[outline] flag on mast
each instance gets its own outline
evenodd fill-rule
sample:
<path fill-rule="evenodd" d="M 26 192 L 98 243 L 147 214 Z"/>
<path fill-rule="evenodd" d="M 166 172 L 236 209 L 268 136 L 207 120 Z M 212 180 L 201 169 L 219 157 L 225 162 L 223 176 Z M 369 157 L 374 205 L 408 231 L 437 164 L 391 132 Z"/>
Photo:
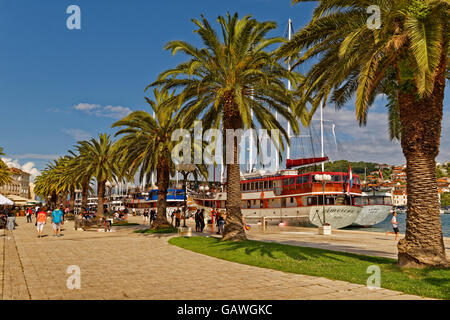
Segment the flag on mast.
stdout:
<path fill-rule="evenodd" d="M 385 180 L 383 179 L 383 175 L 381 169 L 382 168 L 379 168 L 379 176 L 381 180 Z"/>
<path fill-rule="evenodd" d="M 353 184 L 353 179 L 351 165 L 349 162 L 348 176 L 347 191 L 348 195 L 350 195 L 350 191 Z"/>

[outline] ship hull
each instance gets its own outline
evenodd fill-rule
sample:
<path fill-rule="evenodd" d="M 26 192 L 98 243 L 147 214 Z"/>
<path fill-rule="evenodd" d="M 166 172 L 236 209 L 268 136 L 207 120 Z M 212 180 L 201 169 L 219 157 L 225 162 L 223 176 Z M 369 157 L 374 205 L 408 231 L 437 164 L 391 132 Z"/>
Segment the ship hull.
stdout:
<path fill-rule="evenodd" d="M 303 207 L 273 208 L 242 208 L 242 213 L 245 219 L 260 219 L 265 218 L 269 221 L 281 221 L 288 220 L 295 221 L 304 226 L 315 226 L 319 227 L 323 225 L 323 206 L 307 206 Z M 332 229 L 340 229 L 351 225 L 357 218 L 362 208 L 357 206 L 335 205 L 325 205 L 325 222 L 331 225 Z M 206 218 L 212 208 L 204 207 L 200 205 L 198 206 L 199 210 L 203 208 L 207 211 Z M 225 211 L 225 209 L 219 209 L 219 211 Z"/>
<path fill-rule="evenodd" d="M 370 226 L 375 225 L 385 220 L 389 214 L 393 206 L 385 205 L 367 205 L 362 207 L 362 209 L 358 217 L 352 225 L 366 227 Z"/>

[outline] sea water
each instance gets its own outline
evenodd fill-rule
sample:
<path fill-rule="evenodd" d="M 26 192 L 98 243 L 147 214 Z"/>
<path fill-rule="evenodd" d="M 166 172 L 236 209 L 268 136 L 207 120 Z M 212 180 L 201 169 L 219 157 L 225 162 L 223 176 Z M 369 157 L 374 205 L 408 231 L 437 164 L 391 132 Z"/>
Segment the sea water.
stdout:
<path fill-rule="evenodd" d="M 365 227 L 348 227 L 344 229 L 351 230 L 356 230 L 376 232 L 382 232 L 393 231 L 392 225 L 391 223 L 392 215 L 388 215 L 388 217 L 382 222 L 378 224 L 371 227 L 363 228 Z M 450 214 L 441 214 L 442 227 L 443 231 L 443 237 L 450 237 Z M 405 233 L 406 229 L 406 213 L 397 213 L 397 220 L 399 223 L 399 227 L 400 233 Z"/>

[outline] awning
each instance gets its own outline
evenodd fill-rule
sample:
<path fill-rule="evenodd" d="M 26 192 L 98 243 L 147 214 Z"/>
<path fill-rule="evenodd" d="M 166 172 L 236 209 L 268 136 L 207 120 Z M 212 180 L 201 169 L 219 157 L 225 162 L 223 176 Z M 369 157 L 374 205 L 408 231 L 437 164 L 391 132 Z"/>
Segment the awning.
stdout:
<path fill-rule="evenodd" d="M 8 195 L 7 198 L 14 202 L 14 205 L 27 205 L 27 202 L 31 200 L 31 199 L 24 198 L 16 195 Z"/>
<path fill-rule="evenodd" d="M 14 202 L 0 194 L 0 205 L 6 206 L 10 206 L 14 205 Z"/>

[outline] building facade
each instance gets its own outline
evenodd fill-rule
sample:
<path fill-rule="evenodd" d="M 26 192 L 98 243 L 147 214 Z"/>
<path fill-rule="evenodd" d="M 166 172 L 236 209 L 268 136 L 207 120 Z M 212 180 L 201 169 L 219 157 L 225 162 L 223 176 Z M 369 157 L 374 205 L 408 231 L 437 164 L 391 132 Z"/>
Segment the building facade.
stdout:
<path fill-rule="evenodd" d="M 11 183 L 1 186 L 0 187 L 0 194 L 5 196 L 12 195 L 19 196 L 30 200 L 30 174 L 27 173 L 19 169 L 15 168 L 10 168 L 11 172 Z"/>

